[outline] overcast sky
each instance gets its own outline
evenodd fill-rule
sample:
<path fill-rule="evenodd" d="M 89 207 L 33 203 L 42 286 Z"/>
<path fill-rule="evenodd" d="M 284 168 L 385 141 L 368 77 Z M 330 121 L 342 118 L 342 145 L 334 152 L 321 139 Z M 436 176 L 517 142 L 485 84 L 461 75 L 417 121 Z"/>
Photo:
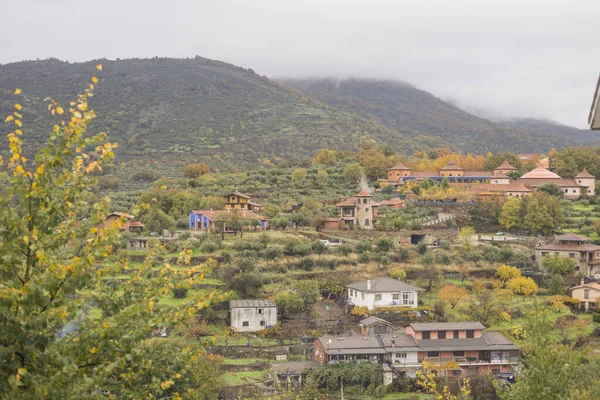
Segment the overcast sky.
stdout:
<path fill-rule="evenodd" d="M 271 77 L 348 76 L 404 80 L 445 99 L 452 98 L 464 103 L 510 116 L 544 117 L 581 128 L 585 126 L 600 68 L 600 0 L 196 0 L 0 0 L 0 63 L 51 57 L 72 61 L 156 56 L 189 57 L 196 55 L 232 63 Z"/>

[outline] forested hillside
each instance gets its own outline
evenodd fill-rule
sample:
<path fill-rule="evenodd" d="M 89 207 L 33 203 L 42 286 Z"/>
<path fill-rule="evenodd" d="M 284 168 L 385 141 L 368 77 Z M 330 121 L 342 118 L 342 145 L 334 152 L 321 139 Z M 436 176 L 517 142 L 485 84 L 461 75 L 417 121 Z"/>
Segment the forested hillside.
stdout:
<path fill-rule="evenodd" d="M 221 62 L 197 57 L 193 59 L 133 59 L 112 61 L 104 60 L 81 63 L 69 63 L 56 60 L 18 62 L 0 66 L 0 115 L 8 115 L 12 101 L 12 90 L 17 87 L 23 88 L 24 123 L 28 134 L 25 149 L 29 154 L 44 140 L 49 116 L 44 98 L 50 96 L 63 102 L 74 95 L 96 64 L 101 62 L 104 66 L 97 93 L 90 103 L 99 116 L 90 128 L 109 132 L 109 139 L 121 145 L 118 156 L 121 160 L 138 159 L 202 160 L 217 168 L 229 168 L 261 163 L 268 165 L 279 161 L 312 157 L 318 149 L 355 150 L 367 141 L 380 146 L 388 144 L 398 153 L 411 154 L 416 150 L 445 146 L 464 152 L 484 153 L 510 150 L 521 152 L 545 151 L 587 141 L 578 131 L 568 128 L 566 137 L 560 129 L 545 131 L 538 126 L 526 127 L 501 125 L 473 116 L 427 93 L 402 83 L 364 80 L 346 80 L 286 81 L 290 88 L 246 69 Z M 6 134 L 6 127 L 0 125 L 0 134 Z"/>
<path fill-rule="evenodd" d="M 549 122 L 532 119 L 519 119 L 498 123 L 470 114 L 451 104 L 442 100 L 427 92 L 418 89 L 404 82 L 362 79 L 284 79 L 281 83 L 299 90 L 306 94 L 342 109 L 375 119 L 390 128 L 417 133 L 424 133 L 438 137 L 460 151 L 482 154 L 509 150 L 519 152 L 544 152 L 553 147 L 557 148 L 579 144 L 588 144 L 597 143 L 598 139 L 591 132 Z"/>

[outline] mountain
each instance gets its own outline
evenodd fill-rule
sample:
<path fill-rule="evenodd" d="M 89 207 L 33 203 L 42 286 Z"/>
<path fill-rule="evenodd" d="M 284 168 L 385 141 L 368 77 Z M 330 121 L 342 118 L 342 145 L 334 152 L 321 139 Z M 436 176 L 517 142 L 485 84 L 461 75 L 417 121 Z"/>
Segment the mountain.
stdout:
<path fill-rule="evenodd" d="M 65 104 L 87 85 L 91 76 L 97 74 L 100 82 L 90 104 L 98 115 L 90 129 L 108 131 L 109 139 L 120 144 L 119 159 L 176 159 L 180 161 L 203 160 L 217 167 L 251 165 L 268 159 L 272 162 L 310 157 L 320 148 L 355 150 L 368 140 L 390 145 L 398 152 L 411 153 L 417 150 L 448 145 L 457 150 L 481 153 L 510 150 L 525 152 L 543 151 L 583 143 L 577 131 L 566 135 L 542 129 L 498 124 L 473 116 L 425 92 L 403 83 L 367 80 L 289 80 L 277 82 L 246 69 L 218 61 L 197 57 L 191 59 L 156 58 L 152 59 L 96 60 L 84 63 L 68 63 L 57 60 L 29 61 L 0 65 L 0 116 L 7 116 L 12 110 L 14 88 L 21 87 L 25 130 L 25 150 L 30 154 L 45 139 L 52 121 L 43 98 L 50 96 Z M 0 123 L 0 135 L 6 135 L 8 126 Z M 103 64 L 103 73 L 94 70 L 97 63 Z M 7 141 L 0 141 L 0 151 L 7 148 Z"/>
<path fill-rule="evenodd" d="M 482 154 L 507 150 L 526 153 L 547 151 L 554 147 L 558 148 L 583 144 L 593 144 L 599 141 L 590 131 L 581 130 L 555 123 L 531 119 L 515 119 L 508 121 L 495 122 L 469 113 L 458 107 L 404 82 L 352 78 L 343 80 L 333 79 L 280 79 L 281 83 L 341 109 L 375 119 L 390 128 L 398 130 L 406 130 L 413 134 L 423 134 L 440 138 L 457 150 Z"/>

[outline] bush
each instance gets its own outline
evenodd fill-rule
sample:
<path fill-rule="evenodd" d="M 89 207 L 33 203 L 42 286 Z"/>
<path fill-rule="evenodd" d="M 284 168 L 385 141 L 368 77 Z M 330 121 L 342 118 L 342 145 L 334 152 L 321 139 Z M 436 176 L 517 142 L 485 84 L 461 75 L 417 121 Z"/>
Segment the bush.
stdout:
<path fill-rule="evenodd" d="M 313 259 L 309 257 L 305 257 L 305 258 L 300 259 L 299 266 L 302 270 L 308 271 L 312 271 L 313 267 L 314 267 L 315 263 Z"/>
<path fill-rule="evenodd" d="M 211 253 L 216 251 L 220 247 L 220 243 L 213 239 L 214 238 L 210 238 L 205 240 L 202 244 L 200 248 L 202 252 Z"/>
<path fill-rule="evenodd" d="M 389 265 L 391 261 L 389 257 L 388 256 L 384 254 L 379 257 L 379 260 L 380 264 L 385 266 Z"/>
<path fill-rule="evenodd" d="M 366 241 L 359 241 L 356 245 L 356 251 L 360 253 L 364 253 L 372 250 L 372 245 L 370 242 Z"/>
<path fill-rule="evenodd" d="M 188 289 L 186 288 L 178 287 L 180 288 L 174 288 L 173 290 L 173 294 L 174 298 L 178 299 L 182 299 L 187 297 L 188 293 Z"/>
<path fill-rule="evenodd" d="M 317 241 L 313 241 L 311 244 L 311 248 L 313 252 L 317 254 L 321 254 L 326 253 L 328 249 L 326 245 L 322 242 L 318 240 Z"/>
<path fill-rule="evenodd" d="M 189 231 L 185 231 L 179 234 L 179 239 L 187 239 L 191 238 L 191 232 Z"/>
<path fill-rule="evenodd" d="M 201 245 L 201 241 L 197 239 L 193 238 L 188 238 L 185 242 L 185 247 L 188 249 L 195 249 L 200 247 Z"/>
<path fill-rule="evenodd" d="M 336 252 L 340 254 L 346 256 L 353 252 L 353 247 L 350 245 L 345 243 L 336 247 Z"/>
<path fill-rule="evenodd" d="M 403 281 L 406 279 L 407 274 L 405 270 L 398 268 L 399 269 L 392 270 L 389 274 L 390 277 L 398 280 Z"/>
<path fill-rule="evenodd" d="M 401 248 L 399 252 L 399 261 L 404 262 L 408 261 L 410 258 L 410 253 L 409 249 L 405 248 Z"/>
<path fill-rule="evenodd" d="M 592 319 L 594 323 L 600 323 L 600 314 L 593 314 Z"/>
<path fill-rule="evenodd" d="M 370 262 L 370 253 L 368 252 L 364 252 L 360 254 L 359 258 L 359 262 L 362 263 L 366 263 Z"/>
<path fill-rule="evenodd" d="M 394 241 L 391 237 L 382 236 L 377 239 L 376 244 L 377 250 L 381 252 L 387 252 L 393 249 L 394 247 Z"/>
<path fill-rule="evenodd" d="M 423 255 L 427 252 L 428 248 L 426 244 L 424 243 L 419 243 L 417 246 L 417 250 L 419 254 Z"/>
<path fill-rule="evenodd" d="M 277 247 L 272 247 L 265 249 L 262 254 L 262 257 L 267 260 L 274 260 L 280 257 L 284 254 L 283 253 L 282 249 Z"/>

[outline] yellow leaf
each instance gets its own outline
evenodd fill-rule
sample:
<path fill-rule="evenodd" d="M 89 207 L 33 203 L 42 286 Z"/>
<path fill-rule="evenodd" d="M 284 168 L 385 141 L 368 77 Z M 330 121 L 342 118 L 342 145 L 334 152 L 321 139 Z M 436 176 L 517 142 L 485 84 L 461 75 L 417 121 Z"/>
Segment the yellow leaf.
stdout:
<path fill-rule="evenodd" d="M 16 120 L 14 121 L 15 125 L 17 125 L 18 127 L 22 127 L 22 122 L 20 120 Z"/>
<path fill-rule="evenodd" d="M 29 242 L 29 237 L 27 236 L 23 236 L 23 240 L 25 244 L 28 244 Z"/>
<path fill-rule="evenodd" d="M 96 77 L 92 77 L 92 81 L 95 83 L 98 83 L 98 79 Z"/>
<path fill-rule="evenodd" d="M 103 65 L 99 64 L 95 67 L 100 71 L 102 71 L 102 66 Z"/>
<path fill-rule="evenodd" d="M 82 117 L 81 113 L 76 111 L 76 112 L 73 113 L 73 115 L 76 119 L 77 118 L 81 119 Z"/>
<path fill-rule="evenodd" d="M 40 175 L 44 173 L 44 165 L 40 165 L 40 167 L 39 165 L 36 171 L 37 174 Z"/>
<path fill-rule="evenodd" d="M 25 368 L 18 368 L 18 374 L 22 376 L 26 374 L 27 373 L 27 369 Z"/>
<path fill-rule="evenodd" d="M 18 165 L 15 169 L 15 175 L 19 174 L 20 173 L 25 173 L 24 168 L 20 165 Z"/>
<path fill-rule="evenodd" d="M 154 304 L 153 301 L 151 301 L 148 303 L 148 307 L 150 311 L 153 311 Z"/>
<path fill-rule="evenodd" d="M 20 110 L 22 109 L 22 106 L 19 104 L 15 104 L 14 107 L 15 109 Z"/>
<path fill-rule="evenodd" d="M 59 107 L 56 108 L 56 113 L 60 115 L 64 113 L 64 109 L 63 108 L 59 106 Z"/>
<path fill-rule="evenodd" d="M 15 118 L 12 116 L 7 116 L 5 120 L 5 122 L 9 122 L 13 120 Z"/>
<path fill-rule="evenodd" d="M 99 350 L 99 348 L 95 347 L 94 347 L 90 349 L 90 352 L 93 354 L 97 353 Z"/>
<path fill-rule="evenodd" d="M 14 94 L 17 95 L 21 94 L 22 90 L 18 88 L 16 90 L 15 88 Z"/>

